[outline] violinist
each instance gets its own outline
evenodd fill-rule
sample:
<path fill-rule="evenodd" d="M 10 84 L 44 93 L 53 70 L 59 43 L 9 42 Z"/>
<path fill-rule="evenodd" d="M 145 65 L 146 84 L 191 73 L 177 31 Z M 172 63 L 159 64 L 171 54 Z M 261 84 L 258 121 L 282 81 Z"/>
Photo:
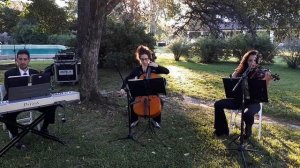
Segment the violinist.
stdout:
<path fill-rule="evenodd" d="M 143 75 L 145 75 L 150 69 L 151 74 L 168 74 L 169 70 L 165 67 L 161 66 L 154 62 L 154 54 L 148 47 L 141 45 L 136 49 L 135 56 L 136 60 L 138 61 L 140 65 L 132 70 L 130 74 L 126 77 L 120 91 L 119 92 L 120 95 L 125 95 L 125 88 L 129 79 L 138 79 Z M 138 116 L 134 111 L 132 105 L 131 107 L 131 118 L 130 125 L 132 129 L 134 127 L 139 123 Z M 160 128 L 161 118 L 161 113 L 159 113 L 159 115 L 153 118 L 152 123 L 156 128 Z M 161 100 L 161 105 L 163 104 Z"/>
<path fill-rule="evenodd" d="M 271 73 L 269 71 L 265 71 L 263 75 L 261 75 L 258 69 L 259 65 L 258 66 L 259 58 L 259 54 L 257 50 L 250 50 L 244 54 L 240 63 L 233 73 L 232 76 L 234 78 L 241 77 L 243 73 L 247 70 L 249 66 L 251 67 L 251 71 L 248 75 L 249 80 L 250 79 L 256 79 L 265 80 L 268 85 L 272 79 Z M 229 130 L 226 118 L 224 111 L 224 109 L 233 109 L 235 110 L 240 108 L 242 104 L 242 101 L 240 100 L 228 98 L 226 99 L 222 99 L 215 102 L 214 106 L 215 112 L 214 110 L 215 115 L 214 122 L 214 126 L 215 130 L 214 133 L 216 136 L 229 135 Z M 252 132 L 252 126 L 254 122 L 254 115 L 259 112 L 261 107 L 259 103 L 247 102 L 246 100 L 245 105 L 244 117 L 243 119 L 245 123 L 245 136 L 244 134 L 245 139 L 249 138 L 251 136 Z"/>

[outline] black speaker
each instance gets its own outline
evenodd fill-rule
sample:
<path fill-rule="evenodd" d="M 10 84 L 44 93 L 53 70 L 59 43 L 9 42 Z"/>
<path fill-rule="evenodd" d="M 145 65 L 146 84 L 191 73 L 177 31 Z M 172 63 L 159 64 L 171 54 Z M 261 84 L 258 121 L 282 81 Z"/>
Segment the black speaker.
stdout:
<path fill-rule="evenodd" d="M 55 63 L 54 65 L 55 77 L 55 81 L 58 82 L 77 82 L 78 80 L 78 74 L 77 63 L 75 62 L 66 62 L 64 63 Z"/>

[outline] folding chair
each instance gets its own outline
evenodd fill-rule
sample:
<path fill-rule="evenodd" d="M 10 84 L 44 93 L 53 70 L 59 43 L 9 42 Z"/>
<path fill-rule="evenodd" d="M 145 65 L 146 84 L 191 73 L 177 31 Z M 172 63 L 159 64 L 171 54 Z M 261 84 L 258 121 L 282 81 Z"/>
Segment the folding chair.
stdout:
<path fill-rule="evenodd" d="M 238 110 L 231 110 L 230 123 L 229 130 L 230 134 L 232 133 L 232 129 L 236 126 L 236 116 L 242 111 Z M 262 103 L 260 103 L 260 105 L 261 107 L 259 112 L 257 113 L 258 117 L 258 137 L 259 141 L 261 139 L 262 125 Z M 256 123 L 255 121 L 254 123 Z"/>

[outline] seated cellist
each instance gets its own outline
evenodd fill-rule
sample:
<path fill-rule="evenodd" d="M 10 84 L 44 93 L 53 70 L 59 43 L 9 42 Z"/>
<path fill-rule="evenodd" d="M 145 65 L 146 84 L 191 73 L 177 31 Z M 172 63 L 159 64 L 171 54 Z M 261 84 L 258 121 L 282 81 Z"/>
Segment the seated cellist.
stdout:
<path fill-rule="evenodd" d="M 133 78 L 139 79 L 141 76 L 146 74 L 148 69 L 150 70 L 151 74 L 168 74 L 169 70 L 168 69 L 153 62 L 154 60 L 153 56 L 155 55 L 153 53 L 148 47 L 141 45 L 136 49 L 135 56 L 138 61 L 139 61 L 140 65 L 132 70 L 130 74 L 126 77 L 120 91 L 119 92 L 120 95 L 125 95 L 125 88 L 129 79 L 135 79 Z M 132 129 L 134 127 L 139 123 L 138 116 L 134 111 L 133 106 L 131 106 L 131 118 L 130 125 Z M 161 113 L 159 113 L 159 115 L 153 118 L 152 123 L 156 128 L 160 128 L 161 118 Z M 162 105 L 162 100 L 161 103 Z"/>

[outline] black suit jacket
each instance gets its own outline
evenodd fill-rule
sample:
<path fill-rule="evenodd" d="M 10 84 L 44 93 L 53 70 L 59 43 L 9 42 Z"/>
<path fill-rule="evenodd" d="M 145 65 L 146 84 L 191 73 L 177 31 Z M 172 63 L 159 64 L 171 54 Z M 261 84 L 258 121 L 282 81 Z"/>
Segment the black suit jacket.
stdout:
<path fill-rule="evenodd" d="M 9 76 L 19 76 L 21 75 L 19 69 L 20 68 L 15 68 L 11 69 L 5 72 L 4 75 L 5 79 L 4 77 L 4 83 L 6 91 L 6 95 L 4 96 L 3 100 L 7 100 L 8 98 L 8 94 L 7 96 L 8 91 L 7 80 Z M 37 74 L 39 73 L 38 71 L 33 69 L 29 69 L 29 75 Z"/>

